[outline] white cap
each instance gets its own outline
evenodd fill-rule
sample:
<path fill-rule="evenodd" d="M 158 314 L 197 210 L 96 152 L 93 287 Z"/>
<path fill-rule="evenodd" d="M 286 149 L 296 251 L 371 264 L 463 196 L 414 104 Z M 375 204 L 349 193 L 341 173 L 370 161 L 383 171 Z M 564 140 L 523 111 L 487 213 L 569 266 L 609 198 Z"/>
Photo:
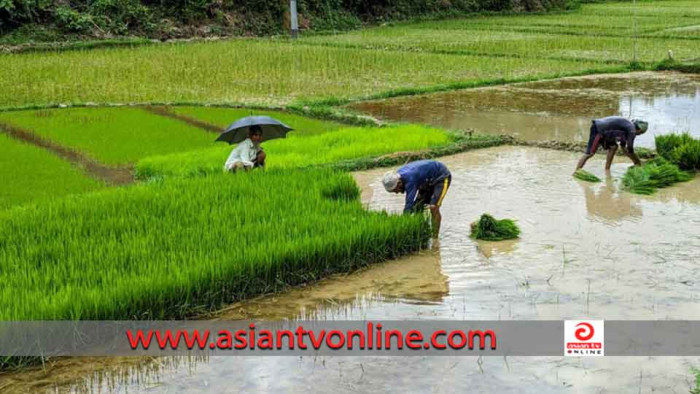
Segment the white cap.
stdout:
<path fill-rule="evenodd" d="M 398 185 L 399 179 L 400 181 L 400 176 L 394 171 L 390 171 L 386 173 L 385 173 L 382 180 L 383 185 L 388 192 L 391 192 L 395 190 Z"/>

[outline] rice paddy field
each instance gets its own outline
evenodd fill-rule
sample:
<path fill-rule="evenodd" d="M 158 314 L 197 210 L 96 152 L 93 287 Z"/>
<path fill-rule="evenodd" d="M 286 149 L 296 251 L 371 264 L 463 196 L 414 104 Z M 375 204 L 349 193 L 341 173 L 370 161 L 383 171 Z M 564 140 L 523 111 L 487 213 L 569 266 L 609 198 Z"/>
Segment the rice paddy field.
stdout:
<path fill-rule="evenodd" d="M 291 136 L 283 140 L 273 140 L 262 144 L 268 157 L 265 164 L 270 168 L 293 168 L 332 164 L 350 160 L 376 157 L 400 151 L 413 151 L 444 147 L 455 139 L 444 130 L 413 125 L 403 125 L 388 127 L 349 127 L 310 136 Z M 187 177 L 222 172 L 224 159 L 232 147 L 223 145 L 218 147 L 177 154 L 149 157 L 139 161 L 136 166 L 136 174 L 138 178 L 144 179 L 167 176 Z"/>
<path fill-rule="evenodd" d="M 274 172 L 231 175 L 222 175 L 136 186 L 66 199 L 27 210 L 21 208 L 0 213 L 0 232 L 3 240 L 0 250 L 2 320 L 167 318 L 189 316 L 195 308 L 208 309 L 237 298 L 268 292 L 279 286 L 302 283 L 333 272 L 346 271 L 417 250 L 427 241 L 427 226 L 421 216 L 392 216 L 364 211 L 359 199 L 359 190 L 350 175 L 325 171 Z"/>
<path fill-rule="evenodd" d="M 129 164 L 147 156 L 184 151 L 211 145 L 216 136 L 182 122 L 149 113 L 139 108 L 70 108 L 68 109 L 47 109 L 27 111 L 16 111 L 0 113 L 0 122 L 31 131 L 36 134 L 70 149 L 83 152 L 90 157 L 108 165 L 115 166 Z"/>
<path fill-rule="evenodd" d="M 559 14 L 486 16 L 396 23 L 336 34 L 311 35 L 292 40 L 277 37 L 167 43 L 127 47 L 0 54 L 0 264 L 0 320 L 192 318 L 258 296 L 415 253 L 428 246 L 430 223 L 424 215 L 397 215 L 399 199 L 375 191 L 381 169 L 350 175 L 348 169 L 398 165 L 410 159 L 523 141 L 476 132 L 442 102 L 417 125 L 406 112 L 387 124 L 345 104 L 412 94 L 427 103 L 432 97 L 423 93 L 582 75 L 651 69 L 670 55 L 691 65 L 700 52 L 700 9 L 694 1 L 671 0 L 591 4 Z M 694 129 L 687 134 L 657 137 L 658 154 L 689 172 L 673 179 L 684 181 L 645 196 L 633 195 L 625 185 L 626 166 L 617 160 L 612 175 L 587 167 L 599 183 L 582 182 L 571 177 L 576 158 L 569 152 L 506 146 L 447 158 L 455 175 L 455 197 L 445 199 L 445 235 L 406 266 L 393 262 L 401 274 L 387 277 L 370 269 L 357 281 L 348 276 L 346 317 L 363 318 L 362 306 L 381 300 L 377 316 L 397 318 L 455 318 L 458 308 L 465 318 L 554 318 L 589 315 L 588 300 L 583 310 L 581 282 L 591 277 L 604 283 L 593 306 L 623 318 L 695 316 L 693 292 L 697 258 L 698 146 Z M 214 142 L 218 132 L 237 119 L 249 115 L 271 115 L 295 129 L 284 139 L 265 141 L 266 170 L 225 174 L 222 166 L 233 146 Z M 544 114 L 559 106 L 570 112 L 619 109 L 623 100 L 604 90 L 605 81 L 591 78 L 584 101 L 561 98 L 551 86 L 508 85 L 499 102 L 517 103 L 518 111 Z M 490 234 L 485 242 L 469 238 L 469 224 L 486 210 L 504 220 L 505 234 Z M 343 317 L 343 303 L 324 310 L 336 295 L 306 299 L 305 311 L 326 310 L 334 318 Z M 692 78 L 667 78 L 686 89 L 668 90 L 688 108 L 694 108 Z M 320 317 L 246 306 L 236 309 L 256 318 L 265 309 L 275 318 Z M 540 370 L 531 373 L 546 377 L 543 393 L 570 387 Z M 653 376 L 651 391 L 680 387 L 667 376 Z M 622 287 L 610 278 L 627 267 L 637 282 Z M 475 97 L 484 124 L 494 127 L 488 101 Z M 544 382 L 526 375 L 517 382 L 500 381 L 504 390 Z M 576 119 L 551 133 L 561 135 L 591 121 Z M 551 81 L 570 93 L 581 90 L 566 79 Z M 676 363 L 673 378 L 689 375 L 690 366 Z M 635 179 L 646 192 L 650 175 L 639 173 Z M 625 224 L 623 251 L 613 240 Z M 0 371 L 0 391 L 16 387 L 6 379 Z M 174 379 L 173 391 L 195 391 L 202 386 L 178 386 Z M 402 379 L 396 376 L 382 377 L 386 389 Z M 384 370 L 384 361 L 370 360 L 370 370 Z M 625 76 L 623 83 L 632 91 L 641 86 Z M 625 267 L 613 267 L 609 257 L 616 254 Z M 570 364 L 563 381 L 581 371 Z M 128 391 L 149 390 L 146 386 L 131 382 Z M 485 376 L 500 378 L 507 373 L 490 370 Z M 667 315 L 658 312 L 670 304 L 678 307 Z M 629 315 L 614 308 L 630 304 Z M 670 178 L 669 170 L 658 171 L 655 176 Z M 0 370 L 14 364 L 0 358 Z M 437 372 L 454 369 L 432 363 Z M 419 109 L 399 104 L 408 113 Z M 565 278 L 569 266 L 577 274 Z M 482 226 L 490 232 L 498 223 Z M 435 388 L 433 380 L 420 387 Z"/>
<path fill-rule="evenodd" d="M 29 201 L 36 201 L 57 198 L 69 194 L 86 192 L 99 189 L 104 186 L 101 182 L 88 178 L 80 169 L 74 168 L 71 164 L 52 154 L 27 143 L 11 139 L 0 132 L 0 177 L 2 185 L 0 192 L 0 210 L 11 206 Z"/>
<path fill-rule="evenodd" d="M 251 109 L 225 108 L 209 107 L 187 106 L 170 107 L 169 111 L 177 115 L 182 116 L 216 126 L 220 129 L 223 129 L 232 123 L 232 119 L 236 119 L 252 115 L 263 115 L 270 116 L 288 125 L 293 125 L 294 130 L 290 136 L 303 136 L 319 134 L 340 129 L 346 125 L 332 121 L 316 119 L 289 113 Z"/>
<path fill-rule="evenodd" d="M 5 106 L 21 106 L 31 104 L 104 102 L 208 102 L 268 105 L 282 105 L 300 101 L 343 100 L 390 94 L 397 91 L 435 89 L 439 87 L 480 85 L 496 81 L 530 79 L 604 71 L 615 71 L 635 60 L 643 62 L 652 63 L 665 59 L 670 49 L 678 59 L 695 59 L 700 48 L 697 33 L 698 8 L 688 1 L 640 2 L 635 12 L 631 3 L 589 4 L 578 10 L 557 15 L 482 17 L 396 25 L 334 35 L 308 37 L 295 41 L 281 39 L 235 40 L 90 50 L 88 57 L 82 50 L 55 52 L 0 55 L 0 65 L 6 77 L 0 83 L 0 102 Z"/>

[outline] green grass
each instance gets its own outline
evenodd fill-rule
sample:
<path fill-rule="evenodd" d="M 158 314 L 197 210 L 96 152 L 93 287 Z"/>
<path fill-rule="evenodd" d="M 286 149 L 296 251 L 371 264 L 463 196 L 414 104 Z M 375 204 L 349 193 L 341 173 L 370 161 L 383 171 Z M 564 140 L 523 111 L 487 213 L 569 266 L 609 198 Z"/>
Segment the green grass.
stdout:
<path fill-rule="evenodd" d="M 39 135 L 66 147 L 86 153 L 90 157 L 108 165 L 116 166 L 131 163 L 148 156 L 186 151 L 213 145 L 216 135 L 202 130 L 179 121 L 155 115 L 138 108 L 72 108 L 25 111 L 15 111 L 0 113 L 0 121 L 32 131 Z"/>
<path fill-rule="evenodd" d="M 27 209 L 11 209 L 0 213 L 0 282 L 4 284 L 0 289 L 0 320 L 69 319 L 151 319 L 180 318 L 249 296 L 277 290 L 286 286 L 310 281 L 332 272 L 342 272 L 418 250 L 428 241 L 429 225 L 421 215 L 398 216 L 364 210 L 350 175 L 327 170 L 257 172 L 173 180 L 111 190 L 64 199 Z M 342 198 L 327 198 L 328 190 L 337 190 L 329 195 Z"/>
<path fill-rule="evenodd" d="M 262 144 L 267 154 L 267 168 L 288 168 L 337 163 L 341 161 L 371 157 L 402 151 L 413 151 L 444 146 L 452 141 L 451 135 L 443 130 L 414 125 L 404 125 L 387 127 L 352 127 L 310 136 L 295 136 L 291 134 L 288 138 L 269 141 Z M 233 147 L 221 143 L 219 147 L 178 154 L 150 157 L 139 161 L 136 166 L 137 177 L 141 179 L 163 176 L 190 176 L 222 172 L 224 162 Z"/>
<path fill-rule="evenodd" d="M 475 239 L 490 241 L 498 241 L 519 238 L 520 230 L 513 220 L 507 219 L 498 220 L 488 214 L 483 214 L 478 221 L 471 223 L 471 237 Z"/>
<path fill-rule="evenodd" d="M 642 167 L 635 166 L 630 168 L 625 174 L 622 181 L 624 189 L 636 194 L 651 195 L 659 188 L 664 188 L 679 182 L 689 181 L 693 176 L 680 170 L 676 165 L 672 164 L 661 158 L 658 158 L 645 163 Z"/>
<path fill-rule="evenodd" d="M 254 115 L 263 115 L 270 116 L 286 124 L 294 129 L 291 135 L 312 135 L 337 130 L 345 125 L 336 122 L 314 119 L 294 114 L 287 113 L 279 111 L 270 111 L 249 109 L 206 107 L 182 106 L 170 107 L 171 112 L 182 115 L 217 126 L 223 129 L 238 119 L 244 117 Z"/>
<path fill-rule="evenodd" d="M 683 170 L 700 171 L 700 139 L 695 139 L 687 132 L 682 134 L 675 134 L 663 135 L 655 137 L 655 143 L 658 154 L 665 159 L 677 165 Z"/>
<path fill-rule="evenodd" d="M 692 394 L 700 394 L 700 369 L 693 369 L 692 372 L 694 374 L 695 378 L 695 387 L 689 392 Z"/>
<path fill-rule="evenodd" d="M 58 157 L 37 147 L 10 138 L 0 132 L 0 178 L 2 185 L 0 189 L 0 209 L 4 209 L 10 206 L 35 201 L 53 199 L 69 194 L 89 191 L 101 188 L 103 184 L 84 175 L 81 170 L 75 167 Z"/>
<path fill-rule="evenodd" d="M 574 174 L 573 176 L 578 179 L 588 182 L 592 182 L 595 183 L 601 182 L 601 179 L 593 174 L 589 172 L 582 169 L 578 169 Z"/>

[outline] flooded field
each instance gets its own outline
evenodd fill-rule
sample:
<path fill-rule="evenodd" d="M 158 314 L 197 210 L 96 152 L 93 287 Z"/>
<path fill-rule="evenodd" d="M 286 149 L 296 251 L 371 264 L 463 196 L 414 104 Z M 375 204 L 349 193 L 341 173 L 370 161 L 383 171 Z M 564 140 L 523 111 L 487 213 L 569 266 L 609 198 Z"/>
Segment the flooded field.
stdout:
<path fill-rule="evenodd" d="M 272 296 L 263 297 L 229 306 L 216 319 L 558 319 L 591 317 L 605 319 L 700 319 L 700 178 L 662 191 L 652 196 L 638 196 L 618 191 L 619 181 L 628 164 L 621 158 L 613 167 L 612 176 L 600 184 L 588 184 L 570 177 L 578 156 L 572 153 L 519 147 L 498 147 L 441 158 L 453 172 L 453 184 L 443 203 L 443 234 L 430 251 Z M 136 392 L 197 392 L 208 387 L 220 392 L 257 391 L 351 392 L 356 390 L 449 392 L 454 391 L 547 392 L 687 392 L 695 383 L 689 369 L 700 366 L 700 358 L 656 357 L 585 359 L 556 357 L 458 358 L 443 357 L 373 358 L 334 357 L 316 358 L 276 357 L 244 358 L 219 357 L 195 361 L 151 360 L 138 363 L 136 359 L 111 363 L 70 360 L 43 371 L 0 376 L 0 391 L 21 392 L 57 387 L 61 390 Z M 498 243 L 475 242 L 468 237 L 469 223 L 485 212 L 518 220 L 523 233 L 520 240 Z M 386 168 L 355 174 L 363 189 L 363 201 L 371 208 L 398 212 L 402 207 L 402 196 L 385 193 L 379 181 Z M 588 163 L 587 169 L 604 179 L 602 156 Z"/>
<path fill-rule="evenodd" d="M 700 76 L 690 74 L 642 72 L 634 73 L 589 76 L 456 91 L 351 104 L 350 108 L 385 120 L 420 123 L 453 129 L 471 129 L 484 133 L 513 135 L 524 140 L 537 141 L 551 140 L 570 141 L 587 141 L 591 119 L 605 116 L 616 115 L 649 120 L 650 125 L 649 132 L 638 138 L 637 146 L 653 147 L 654 135 L 688 131 L 696 137 L 700 136 Z"/>

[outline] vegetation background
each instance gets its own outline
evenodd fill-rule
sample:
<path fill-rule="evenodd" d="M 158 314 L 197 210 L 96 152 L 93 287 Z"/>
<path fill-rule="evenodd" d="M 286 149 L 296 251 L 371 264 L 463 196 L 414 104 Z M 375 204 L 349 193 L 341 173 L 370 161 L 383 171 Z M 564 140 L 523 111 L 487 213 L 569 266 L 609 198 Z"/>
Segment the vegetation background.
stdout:
<path fill-rule="evenodd" d="M 28 40 L 45 41 L 57 41 L 71 39 L 110 38 L 121 36 L 137 36 L 160 39 L 238 35 L 267 35 L 284 32 L 289 24 L 289 0 L 178 0 L 170 1 L 156 0 L 0 0 L 0 43 L 21 43 Z M 454 16 L 480 12 L 533 12 L 576 7 L 581 0 L 336 0 L 298 0 L 301 29 L 318 31 L 356 28 L 365 23 L 378 23 L 427 16 Z"/>

